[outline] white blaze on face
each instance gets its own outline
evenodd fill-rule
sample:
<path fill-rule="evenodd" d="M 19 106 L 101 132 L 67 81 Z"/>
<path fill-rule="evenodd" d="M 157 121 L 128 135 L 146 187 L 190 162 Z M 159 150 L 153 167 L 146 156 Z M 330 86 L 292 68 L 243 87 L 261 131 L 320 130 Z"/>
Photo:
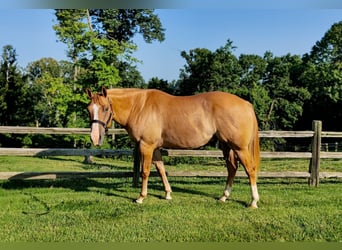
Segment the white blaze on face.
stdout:
<path fill-rule="evenodd" d="M 93 108 L 94 118 L 92 119 L 97 120 L 99 119 L 98 113 L 99 107 L 95 104 L 93 104 Z"/>
<path fill-rule="evenodd" d="M 99 124 L 97 123 L 92 123 L 91 134 L 91 139 L 94 145 L 98 145 L 99 143 Z M 93 104 L 93 111 L 94 117 L 93 115 L 93 120 L 98 120 L 99 118 L 99 113 L 98 115 L 99 107 L 95 104 Z"/>

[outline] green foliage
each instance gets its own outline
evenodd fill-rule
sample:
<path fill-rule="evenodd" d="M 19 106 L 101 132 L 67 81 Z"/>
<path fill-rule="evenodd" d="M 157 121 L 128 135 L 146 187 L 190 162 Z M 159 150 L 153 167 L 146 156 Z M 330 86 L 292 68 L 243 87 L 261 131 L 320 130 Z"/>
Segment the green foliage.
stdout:
<path fill-rule="evenodd" d="M 17 65 L 17 56 L 16 51 L 11 45 L 7 45 L 3 47 L 2 57 L 0 60 L 0 125 L 22 125 L 30 122 L 30 118 L 31 110 L 27 109 L 27 107 L 30 107 L 30 97 L 28 94 L 28 86 L 24 83 L 26 83 L 26 76 L 22 75 Z"/>
<path fill-rule="evenodd" d="M 118 87 L 133 88 L 145 88 L 146 86 L 145 82 L 139 71 L 138 72 L 137 67 L 126 62 L 120 62 L 117 66 L 119 70 L 120 80 L 118 83 Z"/>
<path fill-rule="evenodd" d="M 297 70 L 303 62 L 299 56 L 292 56 L 289 54 L 281 57 L 274 57 L 270 55 L 266 56 L 266 61 L 267 65 L 265 74 L 262 83 L 268 91 L 270 97 L 272 101 L 269 111 L 269 119 L 277 122 L 277 129 L 292 129 L 294 125 L 301 115 L 302 115 L 304 102 L 310 98 L 310 92 L 305 88 L 301 87 L 296 83 L 297 79 Z"/>
<path fill-rule="evenodd" d="M 126 42 L 130 41 L 136 33 L 140 33 L 143 37 L 146 42 L 150 43 L 155 40 L 162 42 L 165 38 L 164 30 L 158 16 L 153 13 L 154 10 L 148 9 L 96 9 L 94 10 L 90 10 L 90 15 L 96 25 L 100 27 L 103 33 L 107 36 L 119 42 Z"/>
<path fill-rule="evenodd" d="M 206 49 L 194 49 L 187 53 L 183 51 L 181 54 L 187 63 L 182 70 L 179 86 L 179 94 L 193 94 L 199 92 L 218 90 L 227 91 L 240 96 L 248 100 L 255 106 L 256 112 L 260 121 L 261 129 L 292 129 L 294 125 L 301 115 L 303 111 L 302 107 L 305 101 L 309 99 L 310 95 L 308 90 L 302 87 L 298 87 L 296 82 L 302 62 L 300 57 L 288 55 L 281 57 L 274 57 L 271 53 L 266 52 L 264 58 L 254 55 L 241 55 L 239 59 L 233 54 L 234 47 L 229 39 L 225 46 L 221 47 L 213 52 Z"/>
<path fill-rule="evenodd" d="M 269 90 L 262 84 L 262 79 L 266 70 L 267 63 L 262 57 L 255 55 L 247 55 L 243 54 L 239 56 L 240 74 L 240 84 L 235 86 L 231 91 L 233 93 L 251 102 L 257 112 L 257 116 L 259 121 L 259 125 L 261 129 L 269 129 L 273 127 L 271 124 L 269 110 L 271 106 L 272 100 L 269 94 Z"/>
<path fill-rule="evenodd" d="M 173 86 L 166 80 L 160 79 L 156 77 L 154 77 L 149 80 L 147 88 L 152 89 L 158 89 L 165 92 L 170 94 L 174 94 L 175 90 Z"/>
<path fill-rule="evenodd" d="M 317 64 L 324 63 L 338 64 L 342 62 L 342 20 L 340 22 L 333 24 L 329 30 L 325 34 L 321 40 L 316 42 L 312 49 L 310 56 L 313 62 Z"/>
<path fill-rule="evenodd" d="M 69 49 L 67 55 L 72 59 L 74 63 L 77 63 L 78 57 L 83 54 L 86 54 L 86 51 L 90 49 L 91 44 L 90 46 L 89 42 L 93 36 L 89 30 L 89 26 L 84 20 L 86 17 L 86 10 L 82 9 L 72 9 L 64 10 L 56 10 L 55 14 L 57 19 L 58 24 L 53 26 L 54 30 L 61 41 L 67 45 Z"/>
<path fill-rule="evenodd" d="M 134 74 L 137 73 L 131 65 L 136 59 L 132 57 L 132 51 L 136 50 L 136 46 L 132 41 L 132 37 L 137 33 L 142 34 L 146 42 L 152 42 L 153 40 L 164 41 L 164 30 L 157 15 L 153 14 L 153 10 L 121 10 L 117 9 L 107 10 L 96 9 L 92 10 L 85 9 L 79 10 L 70 10 L 56 10 L 57 23 L 54 27 L 60 40 L 68 45 L 69 49 L 68 55 L 74 63 L 74 80 L 79 79 L 79 83 L 84 87 L 92 86 L 97 87 L 102 86 L 113 87 L 121 83 L 121 85 L 132 84 L 130 79 L 132 76 L 129 72 L 133 70 Z M 80 75 L 80 67 L 84 69 L 84 74 Z"/>
<path fill-rule="evenodd" d="M 47 74 L 43 74 L 41 78 L 37 79 L 36 84 L 39 84 L 43 86 L 43 90 L 41 93 L 41 98 L 42 100 L 40 104 L 35 107 L 39 110 L 38 112 L 43 114 L 42 125 L 45 126 L 47 125 L 57 127 L 62 127 L 66 124 L 67 118 L 66 116 L 69 104 L 72 100 L 73 96 L 72 93 L 72 89 L 63 83 L 63 78 L 54 78 Z"/>
<path fill-rule="evenodd" d="M 332 26 L 325 34 L 313 47 L 310 54 L 303 55 L 304 67 L 303 73 L 299 77 L 302 86 L 308 89 L 313 97 L 305 103 L 304 108 L 303 120 L 308 120 L 319 119 L 323 121 L 324 127 L 325 129 L 336 130 L 340 130 L 341 126 L 339 122 L 342 118 L 342 114 L 338 111 L 342 103 L 342 22 L 339 22 L 332 25 Z"/>

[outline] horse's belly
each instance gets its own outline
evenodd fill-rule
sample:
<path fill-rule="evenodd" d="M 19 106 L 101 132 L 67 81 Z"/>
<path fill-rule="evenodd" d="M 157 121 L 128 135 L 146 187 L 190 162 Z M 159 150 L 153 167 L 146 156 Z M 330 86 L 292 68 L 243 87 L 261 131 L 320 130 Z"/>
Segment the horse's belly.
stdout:
<path fill-rule="evenodd" d="M 206 110 L 202 105 L 198 104 L 195 108 L 190 106 L 190 108 L 185 105 L 181 110 L 176 110 L 169 111 L 165 114 L 162 125 L 162 134 L 163 146 L 167 148 L 197 148 L 202 146 L 206 144 L 212 137 L 216 132 L 216 126 L 214 120 L 211 113 L 206 111 Z"/>
<path fill-rule="evenodd" d="M 215 132 L 211 130 L 203 131 L 197 131 L 192 129 L 186 128 L 180 128 L 170 131 L 164 131 L 162 138 L 163 140 L 163 147 L 168 148 L 197 148 L 202 146 L 209 142 L 210 138 L 211 139 Z"/>

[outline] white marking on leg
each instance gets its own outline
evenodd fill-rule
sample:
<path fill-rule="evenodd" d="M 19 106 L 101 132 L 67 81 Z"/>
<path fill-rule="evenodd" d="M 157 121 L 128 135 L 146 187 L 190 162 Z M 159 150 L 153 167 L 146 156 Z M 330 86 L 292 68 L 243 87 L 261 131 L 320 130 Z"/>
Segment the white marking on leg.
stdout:
<path fill-rule="evenodd" d="M 172 200 L 171 193 L 170 191 L 166 191 L 165 199 L 168 200 Z"/>
<path fill-rule="evenodd" d="M 258 192 L 257 185 L 251 185 L 251 191 L 252 197 L 252 201 L 250 206 L 254 208 L 255 208 L 259 207 L 257 206 L 257 202 L 259 201 L 259 196 Z"/>
<path fill-rule="evenodd" d="M 140 196 L 137 200 L 136 198 L 136 203 L 141 204 L 143 203 L 143 200 L 144 198 Z"/>
<path fill-rule="evenodd" d="M 224 189 L 224 193 L 223 195 L 220 199 L 220 201 L 225 202 L 226 200 L 227 199 L 228 199 L 231 194 L 232 190 L 232 186 L 228 185 L 227 184 L 225 191 Z"/>
<path fill-rule="evenodd" d="M 232 191 L 232 187 L 228 185 L 226 188 L 225 192 L 224 190 L 224 194 L 228 199 L 229 197 L 230 196 Z"/>

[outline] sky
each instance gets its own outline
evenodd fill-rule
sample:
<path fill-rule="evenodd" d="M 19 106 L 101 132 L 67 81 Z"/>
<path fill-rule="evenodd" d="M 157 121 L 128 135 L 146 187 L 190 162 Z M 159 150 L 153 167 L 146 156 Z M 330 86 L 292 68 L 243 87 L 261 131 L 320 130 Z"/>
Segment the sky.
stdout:
<path fill-rule="evenodd" d="M 234 53 L 237 57 L 241 54 L 252 54 L 263 55 L 266 51 L 270 51 L 276 56 L 282 56 L 288 53 L 302 55 L 309 52 L 314 44 L 319 41 L 333 24 L 342 20 L 342 9 L 296 8 L 280 8 L 276 9 L 260 8 L 187 8 L 183 9 L 156 9 L 155 12 L 159 17 L 165 30 L 165 41 L 146 44 L 139 34 L 134 39 L 138 46 L 138 50 L 133 54 L 140 62 L 137 66 L 146 82 L 154 76 L 169 81 L 178 80 L 180 70 L 185 64 L 185 60 L 180 56 L 181 51 L 188 51 L 197 48 L 206 48 L 213 51 L 224 45 L 228 39 L 233 40 L 233 45 L 237 47 Z M 51 57 L 57 60 L 67 60 L 66 52 L 67 46 L 61 42 L 57 42 L 58 39 L 52 27 L 55 22 L 54 11 L 50 9 L 0 9 L 0 44 L 1 50 L 4 45 L 10 44 L 16 49 L 19 67 L 26 67 L 28 63 L 46 57 Z"/>

